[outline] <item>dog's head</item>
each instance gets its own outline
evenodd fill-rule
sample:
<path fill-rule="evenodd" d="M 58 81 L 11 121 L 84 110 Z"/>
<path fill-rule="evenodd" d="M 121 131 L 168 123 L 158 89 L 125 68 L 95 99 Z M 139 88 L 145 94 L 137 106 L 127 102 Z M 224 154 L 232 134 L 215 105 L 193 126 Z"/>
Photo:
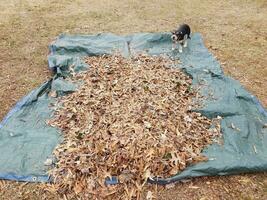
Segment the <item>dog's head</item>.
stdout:
<path fill-rule="evenodd" d="M 171 34 L 171 39 L 174 41 L 179 41 L 183 39 L 183 33 L 178 31 L 174 31 L 176 30 L 172 31 L 171 32 L 172 36 Z"/>

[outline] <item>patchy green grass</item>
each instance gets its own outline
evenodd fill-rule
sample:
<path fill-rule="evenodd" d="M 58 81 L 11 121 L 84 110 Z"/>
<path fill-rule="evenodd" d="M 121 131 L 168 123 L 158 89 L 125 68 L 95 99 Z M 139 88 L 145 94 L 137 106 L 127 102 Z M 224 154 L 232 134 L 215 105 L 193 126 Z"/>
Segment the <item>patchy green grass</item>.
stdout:
<path fill-rule="evenodd" d="M 44 1 L 38 0 L 1 0 L 0 7 L 0 120 L 16 101 L 46 80 L 51 76 L 47 68 L 48 45 L 61 33 L 69 33 L 90 34 L 102 32 L 112 32 L 118 34 L 126 34 L 136 32 L 170 31 L 182 22 L 187 22 L 192 26 L 193 32 L 202 32 L 205 43 L 223 64 L 224 71 L 229 75 L 239 80 L 243 85 L 260 99 L 267 108 L 267 58 L 266 54 L 267 44 L 267 0 L 231 0 L 227 1 L 199 0 L 186 0 L 182 2 L 170 0 L 144 0 L 126 1 L 112 0 L 108 1 L 102 0 L 48 0 Z M 266 185 L 260 184 L 266 180 L 266 174 L 203 179 L 202 178 L 187 184 L 181 184 L 169 190 L 160 192 L 161 199 L 200 199 L 205 196 L 205 199 L 240 198 L 240 193 L 245 192 L 249 198 L 266 199 Z M 39 194 L 44 191 L 36 185 L 27 185 L 23 188 L 21 184 L 5 183 L 5 189 L 0 191 L 0 199 L 19 199 L 23 197 L 30 199 L 39 199 Z M 239 179 L 245 178 L 251 179 L 250 183 L 240 184 Z M 191 183 L 201 188 L 199 189 L 188 189 Z M 57 196 L 50 195 L 49 199 L 57 199 Z M 203 186 L 203 180 L 211 183 Z"/>

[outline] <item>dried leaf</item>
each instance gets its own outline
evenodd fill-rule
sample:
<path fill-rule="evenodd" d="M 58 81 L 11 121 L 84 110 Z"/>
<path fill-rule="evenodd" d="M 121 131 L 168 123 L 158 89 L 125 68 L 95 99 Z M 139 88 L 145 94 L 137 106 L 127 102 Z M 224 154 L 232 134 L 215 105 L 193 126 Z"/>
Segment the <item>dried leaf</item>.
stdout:
<path fill-rule="evenodd" d="M 57 91 L 50 91 L 49 94 L 50 97 L 56 98 L 57 96 Z"/>
<path fill-rule="evenodd" d="M 156 197 L 153 196 L 153 193 L 150 191 L 148 191 L 146 196 L 146 200 L 151 200 Z"/>
<path fill-rule="evenodd" d="M 198 188 L 200 187 L 191 185 L 187 188 L 194 189 L 200 189 Z"/>

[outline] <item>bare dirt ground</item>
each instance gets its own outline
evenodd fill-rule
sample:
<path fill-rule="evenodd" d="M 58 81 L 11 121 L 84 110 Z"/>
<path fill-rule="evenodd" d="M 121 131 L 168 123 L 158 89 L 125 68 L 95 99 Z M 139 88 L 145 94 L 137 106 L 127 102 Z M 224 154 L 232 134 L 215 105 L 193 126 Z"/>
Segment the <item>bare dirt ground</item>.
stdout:
<path fill-rule="evenodd" d="M 174 1 L 170 0 L 143 0 L 127 1 L 111 0 L 107 1 L 101 0 L 64 0 L 60 1 L 52 0 L 1 0 L 0 7 L 0 120 L 16 101 L 46 80 L 51 76 L 47 68 L 48 45 L 59 33 L 84 33 L 89 34 L 101 32 L 111 32 L 119 34 L 124 34 L 136 32 L 146 32 L 169 31 L 176 27 L 180 22 L 186 22 L 190 24 L 194 32 L 201 32 L 207 47 L 211 50 L 222 64 L 225 73 L 240 81 L 242 85 L 259 98 L 263 105 L 267 108 L 267 58 L 266 54 L 267 44 L 267 0 L 237 0 L 219 1 L 207 0 L 203 1 L 197 0 Z M 158 187 L 158 192 L 153 194 L 159 199 L 260 199 L 267 199 L 267 173 L 243 175 L 221 177 L 198 178 L 186 183 L 178 183 L 165 189 Z M 52 192 L 45 191 L 42 184 L 31 184 L 0 181 L 0 199 L 57 199 L 61 198 Z"/>

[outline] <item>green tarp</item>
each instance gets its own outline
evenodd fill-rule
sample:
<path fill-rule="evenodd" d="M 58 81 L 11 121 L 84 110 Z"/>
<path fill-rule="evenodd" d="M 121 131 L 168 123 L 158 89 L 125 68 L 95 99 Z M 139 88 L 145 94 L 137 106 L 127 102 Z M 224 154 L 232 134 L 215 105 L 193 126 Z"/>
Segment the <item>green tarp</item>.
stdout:
<path fill-rule="evenodd" d="M 55 100 L 47 94 L 51 89 L 57 91 L 61 95 L 74 91 L 77 87 L 64 79 L 68 74 L 69 65 L 74 67 L 75 71 L 85 70 L 89 67 L 81 60 L 85 56 L 89 56 L 105 54 L 111 54 L 118 51 L 127 57 L 133 54 L 144 51 L 153 55 L 166 54 L 172 59 L 181 59 L 179 67 L 192 77 L 194 85 L 202 84 L 201 93 L 207 98 L 204 102 L 204 107 L 197 111 L 211 118 L 219 116 L 223 117 L 221 123 L 224 145 L 212 144 L 202 152 L 208 156 L 209 160 L 189 167 L 181 173 L 164 180 L 159 179 L 155 181 L 161 184 L 168 183 L 182 179 L 200 176 L 236 174 L 246 172 L 252 172 L 267 171 L 267 129 L 263 127 L 267 122 L 267 113 L 255 97 L 248 92 L 236 81 L 224 75 L 219 63 L 205 47 L 200 34 L 193 34 L 188 48 L 181 54 L 176 51 L 171 51 L 171 44 L 170 33 L 141 33 L 127 36 L 119 36 L 111 34 L 101 34 L 88 36 L 76 35 L 72 36 L 64 35 L 59 36 L 57 40 L 50 45 L 50 54 L 48 58 L 49 67 L 55 72 L 55 76 L 21 100 L 8 114 L 0 124 L 0 150 L 2 154 L 0 158 L 0 178 L 25 181 L 50 181 L 46 171 L 54 165 L 46 166 L 48 160 L 53 160 L 52 152 L 56 145 L 63 140 L 59 130 L 46 125 L 45 121 L 54 114 L 50 106 Z M 232 124 L 237 128 L 233 129 Z"/>

